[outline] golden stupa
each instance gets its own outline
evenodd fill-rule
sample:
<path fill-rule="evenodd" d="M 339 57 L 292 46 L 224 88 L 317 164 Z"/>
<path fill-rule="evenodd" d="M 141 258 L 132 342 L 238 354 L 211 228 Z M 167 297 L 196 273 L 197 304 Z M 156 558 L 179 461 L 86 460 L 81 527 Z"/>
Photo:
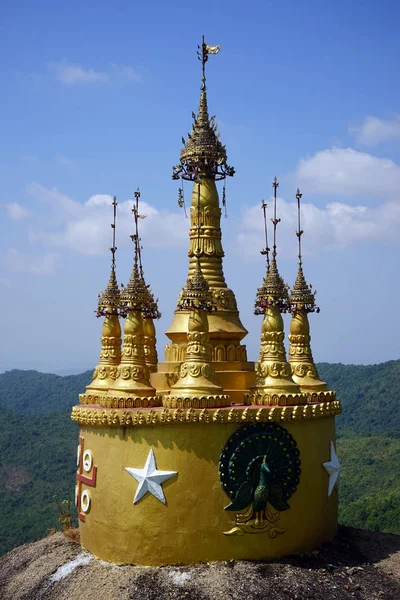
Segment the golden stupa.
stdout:
<path fill-rule="evenodd" d="M 198 53 L 203 68 L 199 108 L 172 176 L 193 182 L 190 216 L 189 274 L 180 295 L 172 322 L 166 333 L 171 343 L 166 346 L 164 362 L 157 362 L 155 320 L 159 318 L 158 304 L 144 278 L 139 231 L 139 192 L 134 193 L 133 271 L 127 287 L 117 287 L 115 255 L 116 199 L 113 203 L 113 237 L 111 274 L 108 286 L 99 296 L 97 315 L 104 317 L 99 364 L 89 385 L 72 411 L 72 419 L 80 425 L 76 495 L 82 546 L 99 558 L 117 563 L 149 565 L 182 564 L 231 559 L 264 559 L 309 551 L 334 537 L 337 527 L 337 486 L 340 467 L 335 451 L 335 416 L 342 411 L 334 393 L 320 379 L 311 353 L 308 314 L 319 310 L 315 306 L 314 293 L 304 278 L 301 252 L 300 191 L 296 196 L 298 204 L 299 269 L 295 284 L 290 291 L 279 273 L 277 257 L 277 183 L 274 179 L 274 242 L 271 260 L 266 238 L 266 274 L 256 296 L 255 313 L 262 315 L 260 354 L 256 364 L 247 361 L 246 347 L 241 343 L 247 333 L 240 319 L 234 294 L 227 286 L 222 269 L 221 211 L 216 182 L 234 174 L 213 120 L 208 113 L 205 68 L 209 55 L 218 53 L 221 47 L 207 45 L 203 40 Z M 282 314 L 291 313 L 288 360 L 284 343 L 284 322 Z M 123 344 L 121 338 L 121 320 L 125 318 Z M 264 221 L 267 233 L 266 206 L 263 201 Z M 179 203 L 183 205 L 183 191 L 179 189 Z"/>

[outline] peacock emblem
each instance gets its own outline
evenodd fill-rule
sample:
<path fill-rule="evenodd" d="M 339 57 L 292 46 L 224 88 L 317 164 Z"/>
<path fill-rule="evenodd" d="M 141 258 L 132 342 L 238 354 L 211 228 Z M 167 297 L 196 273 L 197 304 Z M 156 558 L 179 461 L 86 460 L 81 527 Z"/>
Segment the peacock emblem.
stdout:
<path fill-rule="evenodd" d="M 226 531 L 224 535 L 242 535 L 246 533 L 268 533 L 269 537 L 274 538 L 285 531 L 278 524 L 280 512 L 290 509 L 288 501 L 296 490 L 300 480 L 301 469 L 300 454 L 295 441 L 291 434 L 277 423 L 255 424 L 241 427 L 234 432 L 228 440 L 221 453 L 219 468 L 221 485 L 231 501 L 224 509 L 228 511 L 237 511 L 235 519 L 236 525 L 233 529 Z"/>

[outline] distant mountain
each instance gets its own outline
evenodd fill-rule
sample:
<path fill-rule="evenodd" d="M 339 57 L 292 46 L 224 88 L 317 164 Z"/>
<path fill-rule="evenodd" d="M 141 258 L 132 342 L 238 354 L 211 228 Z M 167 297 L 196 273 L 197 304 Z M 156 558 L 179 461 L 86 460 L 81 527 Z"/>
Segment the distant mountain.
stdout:
<path fill-rule="evenodd" d="M 67 409 L 79 402 L 78 395 L 83 392 L 92 379 L 93 370 L 87 371 L 78 375 L 63 376 L 35 371 L 11 370 L 0 375 L 0 407 L 7 408 L 18 413 L 36 415 L 53 413 Z"/>
<path fill-rule="evenodd" d="M 22 543 L 43 537 L 50 528 L 56 527 L 58 514 L 53 495 L 73 500 L 76 452 L 78 428 L 70 419 L 70 408 L 78 402 L 78 394 L 83 392 L 92 379 L 92 370 L 76 375 L 62 376 L 34 371 L 11 370 L 0 375 L 0 507 L 0 554 Z M 340 523 L 400 534 L 400 414 L 397 410 L 400 386 L 400 360 L 369 366 L 362 366 L 322 363 L 318 365 L 320 375 L 337 394 L 342 401 L 344 412 L 337 420 L 338 430 L 338 452 L 342 462 L 340 497 Z"/>
<path fill-rule="evenodd" d="M 70 367 L 72 368 L 60 369 L 55 369 L 50 372 L 56 375 L 66 377 L 64 376 L 74 375 L 78 375 L 83 373 L 88 370 L 92 372 L 94 370 L 92 369 L 84 369 L 81 367 Z"/>
<path fill-rule="evenodd" d="M 330 389 L 336 390 L 338 398 L 342 401 L 344 412 L 337 420 L 338 434 L 342 432 L 366 435 L 377 435 L 382 433 L 394 437 L 400 437 L 400 411 L 396 410 L 396 403 L 400 398 L 400 360 L 396 360 L 374 365 L 351 365 L 319 363 L 318 368 L 321 378 L 329 384 Z M 0 407 L 8 408 L 19 413 L 30 414 L 47 414 L 71 407 L 78 402 L 78 396 L 91 381 L 93 370 L 76 375 L 61 376 L 34 371 L 12 370 L 0 375 Z"/>
<path fill-rule="evenodd" d="M 373 365 L 351 365 L 320 363 L 317 368 L 322 379 L 328 382 L 330 388 L 336 390 L 338 398 L 342 401 L 343 413 L 337 420 L 338 432 L 354 433 L 360 435 L 377 435 L 382 434 L 400 438 L 400 413 L 399 409 L 400 393 L 400 359 Z"/>

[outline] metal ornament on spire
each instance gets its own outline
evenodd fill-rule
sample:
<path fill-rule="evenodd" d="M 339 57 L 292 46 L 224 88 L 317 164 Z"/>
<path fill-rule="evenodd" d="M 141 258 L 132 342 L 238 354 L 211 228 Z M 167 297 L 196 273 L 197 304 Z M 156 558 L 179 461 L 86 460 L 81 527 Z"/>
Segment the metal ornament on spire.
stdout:
<path fill-rule="evenodd" d="M 112 242 L 113 242 L 112 246 L 110 250 L 112 254 L 112 271 L 116 272 L 115 271 L 115 265 L 116 267 L 115 258 L 115 254 L 117 250 L 116 243 L 116 208 L 118 204 L 116 200 L 116 197 L 114 196 L 112 204 L 113 208 L 113 222 L 111 225 L 111 227 L 113 231 Z"/>
<path fill-rule="evenodd" d="M 205 43 L 203 35 L 201 46 L 198 46 L 198 57 L 202 64 L 202 76 L 200 101 L 197 116 L 192 112 L 193 123 L 192 130 L 188 135 L 186 140 L 182 137 L 183 148 L 180 154 L 180 163 L 173 168 L 172 179 L 182 179 L 194 181 L 200 178 L 208 178 L 215 181 L 224 179 L 228 176 L 233 176 L 235 169 L 227 164 L 226 148 L 220 141 L 220 136 L 215 123 L 215 117 L 209 118 L 207 100 L 205 66 L 209 54 L 217 54 L 221 46 L 210 46 Z"/>
<path fill-rule="evenodd" d="M 201 90 L 206 91 L 205 65 L 208 60 L 208 54 L 218 54 L 221 48 L 221 45 L 212 46 L 206 45 L 204 39 L 204 34 L 202 37 L 202 46 L 198 45 L 197 55 L 199 60 L 202 62 L 202 79 Z"/>
<path fill-rule="evenodd" d="M 296 194 L 297 205 L 298 217 L 298 230 L 296 231 L 296 235 L 298 239 L 298 263 L 301 268 L 302 264 L 302 259 L 301 240 L 301 236 L 302 236 L 304 232 L 301 228 L 301 210 L 300 203 L 302 196 L 298 187 Z"/>
<path fill-rule="evenodd" d="M 302 249 L 301 240 L 304 230 L 301 229 L 301 202 L 302 194 L 298 188 L 296 193 L 298 220 L 298 230 L 295 232 L 298 239 L 298 271 L 295 283 L 289 295 L 289 302 L 293 313 L 300 311 L 308 313 L 315 312 L 319 313 L 320 309 L 315 304 L 315 299 L 316 291 L 312 289 L 312 285 L 307 285 L 303 272 Z"/>
<path fill-rule="evenodd" d="M 184 193 L 183 184 L 182 187 L 179 187 L 178 192 L 178 205 L 179 207 L 184 209 L 184 215 L 186 219 L 188 218 L 186 208 Z"/>
<path fill-rule="evenodd" d="M 265 314 L 266 309 L 270 306 L 274 306 L 278 307 L 280 312 L 287 312 L 290 308 L 288 297 L 288 287 L 279 273 L 276 260 L 277 254 L 277 226 L 281 219 L 277 217 L 277 190 L 279 183 L 275 176 L 272 184 L 274 191 L 274 216 L 271 220 L 274 227 L 273 243 L 272 260 L 269 264 L 269 252 L 268 243 L 266 249 L 260 253 L 267 255 L 267 272 L 262 285 L 257 292 L 254 308 L 255 315 L 261 314 Z M 266 206 L 263 201 L 262 208 L 266 212 Z M 265 232 L 266 230 L 266 219 L 265 221 Z"/>
<path fill-rule="evenodd" d="M 120 308 L 122 316 L 126 316 L 129 311 L 140 311 L 144 318 L 160 319 L 161 315 L 158 309 L 158 299 L 155 299 L 150 287 L 145 283 L 141 252 L 143 248 L 141 245 L 141 239 L 139 235 L 139 220 L 145 219 L 147 215 L 139 214 L 139 199 L 141 194 L 138 188 L 134 193 L 135 198 L 133 207 L 131 211 L 134 217 L 134 234 L 129 236 L 133 242 L 134 248 L 134 261 L 132 273 L 129 281 L 126 287 L 122 290 L 121 295 Z"/>
<path fill-rule="evenodd" d="M 267 217 L 267 211 L 268 205 L 262 199 L 261 207 L 263 211 L 264 225 L 265 240 L 266 244 L 264 249 L 260 251 L 260 255 L 266 256 L 267 274 L 270 270 L 270 256 L 269 258 L 270 249 L 268 245 L 268 238 Z"/>
<path fill-rule="evenodd" d="M 115 254 L 117 250 L 116 243 L 116 209 L 118 204 L 115 195 L 112 202 L 113 212 L 113 223 L 110 224 L 113 231 L 112 238 L 112 245 L 109 249 L 112 255 L 110 279 L 105 290 L 101 290 L 98 299 L 98 307 L 96 311 L 96 316 L 98 317 L 110 315 L 118 315 L 120 302 L 120 292 L 116 277 L 116 265 Z"/>
<path fill-rule="evenodd" d="M 277 218 L 277 188 L 279 187 L 279 183 L 276 177 L 274 177 L 273 183 L 272 185 L 274 189 L 274 217 L 270 220 L 273 224 L 273 233 L 274 231 L 273 238 L 273 259 L 276 259 L 277 254 L 276 235 L 277 224 L 282 220 Z"/>

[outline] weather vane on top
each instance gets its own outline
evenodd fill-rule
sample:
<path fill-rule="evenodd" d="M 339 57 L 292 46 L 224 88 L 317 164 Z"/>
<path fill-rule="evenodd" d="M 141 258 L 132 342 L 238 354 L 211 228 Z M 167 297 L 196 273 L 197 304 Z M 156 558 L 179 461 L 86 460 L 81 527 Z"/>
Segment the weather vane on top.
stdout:
<path fill-rule="evenodd" d="M 197 55 L 202 64 L 201 96 L 197 115 L 192 111 L 193 124 L 191 132 L 187 136 L 187 140 L 182 136 L 183 147 L 180 154 L 180 163 L 173 167 L 173 173 L 172 178 L 177 180 L 181 178 L 185 180 L 196 181 L 203 179 L 222 180 L 234 174 L 234 169 L 227 164 L 226 147 L 220 142 L 220 137 L 214 117 L 209 118 L 206 91 L 206 85 L 205 64 L 210 54 L 217 54 L 222 46 L 210 46 L 205 43 L 203 35 L 202 44 L 198 46 Z"/>
<path fill-rule="evenodd" d="M 204 91 L 206 90 L 205 66 L 205 64 L 208 60 L 208 54 L 218 54 L 221 48 L 221 45 L 217 45 L 211 46 L 206 44 L 204 40 L 204 34 L 202 37 L 202 44 L 198 46 L 197 54 L 199 59 L 202 63 L 202 81 L 201 90 Z"/>

